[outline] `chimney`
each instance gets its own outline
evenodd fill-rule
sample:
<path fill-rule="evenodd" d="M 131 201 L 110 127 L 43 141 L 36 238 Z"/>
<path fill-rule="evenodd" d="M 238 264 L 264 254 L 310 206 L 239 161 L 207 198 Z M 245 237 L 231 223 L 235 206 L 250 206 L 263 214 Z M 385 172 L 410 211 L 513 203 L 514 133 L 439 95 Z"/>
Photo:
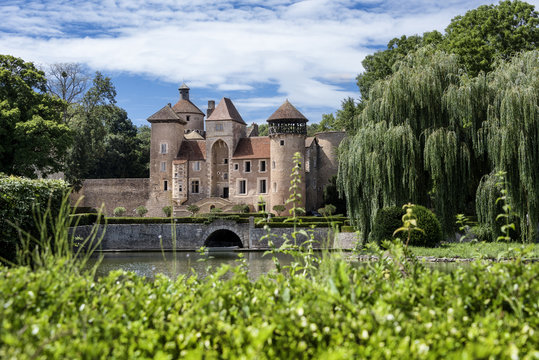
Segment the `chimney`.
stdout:
<path fill-rule="evenodd" d="M 213 112 L 215 108 L 215 101 L 213 100 L 209 100 L 208 103 L 207 114 L 207 118 L 209 118 Z"/>

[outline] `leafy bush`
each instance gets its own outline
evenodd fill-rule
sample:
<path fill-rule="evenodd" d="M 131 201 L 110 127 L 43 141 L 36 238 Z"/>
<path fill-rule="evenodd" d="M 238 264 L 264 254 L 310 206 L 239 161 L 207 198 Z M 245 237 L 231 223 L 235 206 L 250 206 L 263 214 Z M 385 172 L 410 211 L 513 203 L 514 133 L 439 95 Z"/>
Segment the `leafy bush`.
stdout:
<path fill-rule="evenodd" d="M 494 237 L 494 232 L 491 227 L 487 225 L 480 224 L 475 226 L 471 227 L 471 232 L 477 241 L 482 242 L 491 242 L 494 240 L 493 235 Z"/>
<path fill-rule="evenodd" d="M 173 207 L 171 206 L 166 206 L 162 208 L 162 210 L 166 217 L 171 217 L 173 211 Z"/>
<path fill-rule="evenodd" d="M 329 216 L 333 215 L 336 211 L 336 207 L 335 206 L 331 204 L 328 204 L 323 207 L 319 209 L 318 210 L 319 213 L 324 216 Z"/>
<path fill-rule="evenodd" d="M 145 206 L 141 205 L 142 206 L 138 206 L 135 210 L 137 214 L 141 217 L 143 217 L 148 211 L 148 210 Z"/>
<path fill-rule="evenodd" d="M 412 209 L 417 221 L 417 227 L 423 230 L 424 233 L 414 231 L 411 236 L 410 245 L 419 246 L 434 246 L 438 244 L 443 240 L 443 236 L 440 223 L 435 214 L 425 207 L 418 205 L 414 205 Z M 371 235 L 371 240 L 379 243 L 384 240 L 393 238 L 393 232 L 398 228 L 402 226 L 402 216 L 406 213 L 401 207 L 393 206 L 380 209 L 377 214 Z"/>
<path fill-rule="evenodd" d="M 126 212 L 126 208 L 124 207 L 116 207 L 113 211 L 114 215 L 119 217 L 123 216 Z"/>
<path fill-rule="evenodd" d="M 159 274 L 152 282 L 130 272 L 116 271 L 97 279 L 90 273 L 65 272 L 62 264 L 32 271 L 29 267 L 0 268 L 0 359 L 42 359 L 98 358 L 223 359 L 348 359 L 369 357 L 375 359 L 443 359 L 534 358 L 539 347 L 537 305 L 539 294 L 539 263 L 508 262 L 500 263 L 472 263 L 468 269 L 448 273 L 427 269 L 421 263 L 404 258 L 402 247 L 392 246 L 387 257 L 378 251 L 379 262 L 356 266 L 336 256 L 324 258 L 316 271 L 305 273 L 289 268 L 288 275 L 278 272 L 252 280 L 246 266 L 215 268 L 205 278 L 191 275 L 170 279 Z"/>
<path fill-rule="evenodd" d="M 248 205 L 244 204 L 237 204 L 232 207 L 233 212 L 234 211 L 240 213 L 249 213 L 250 209 Z"/>
<path fill-rule="evenodd" d="M 274 205 L 272 209 L 278 213 L 278 216 L 281 216 L 281 213 L 285 211 L 286 209 L 285 205 L 280 204 L 278 205 Z"/>
<path fill-rule="evenodd" d="M 60 206 L 63 197 L 69 190 L 69 185 L 65 182 L 61 180 L 34 180 L 18 177 L 0 175 L 0 256 L 12 259 L 14 255 L 14 251 L 19 241 L 19 235 L 17 231 L 10 223 L 14 224 L 35 236 L 37 231 L 35 224 L 34 217 L 35 212 L 44 213 L 49 205 L 54 214 Z"/>
<path fill-rule="evenodd" d="M 192 204 L 187 206 L 187 210 L 191 213 L 191 216 L 195 216 L 200 210 L 200 208 L 196 205 Z"/>

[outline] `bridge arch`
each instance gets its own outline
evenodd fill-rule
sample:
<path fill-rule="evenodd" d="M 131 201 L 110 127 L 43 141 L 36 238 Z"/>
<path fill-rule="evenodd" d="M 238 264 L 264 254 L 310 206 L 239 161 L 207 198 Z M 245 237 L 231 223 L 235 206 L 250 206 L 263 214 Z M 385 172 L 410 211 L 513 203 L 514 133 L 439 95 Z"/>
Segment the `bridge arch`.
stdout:
<path fill-rule="evenodd" d="M 237 246 L 243 249 L 243 244 L 239 235 L 237 235 L 234 231 L 227 229 L 219 229 L 212 232 L 206 239 L 204 243 L 204 247 L 222 247 Z"/>

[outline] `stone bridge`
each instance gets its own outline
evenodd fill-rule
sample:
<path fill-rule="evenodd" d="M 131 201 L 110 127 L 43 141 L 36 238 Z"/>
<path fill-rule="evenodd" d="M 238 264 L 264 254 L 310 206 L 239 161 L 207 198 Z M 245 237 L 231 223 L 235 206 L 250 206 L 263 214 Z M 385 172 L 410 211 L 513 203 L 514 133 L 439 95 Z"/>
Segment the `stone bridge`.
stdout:
<path fill-rule="evenodd" d="M 203 246 L 210 247 L 237 246 L 247 249 L 265 249 L 269 247 L 265 229 L 255 227 L 253 217 L 248 223 L 237 223 L 232 220 L 217 219 L 210 224 L 127 224 L 123 225 L 115 224 L 108 224 L 103 235 L 103 225 L 98 230 L 103 237 L 100 247 L 101 250 L 169 250 L 173 249 L 184 250 L 196 250 Z M 335 241 L 331 229 L 327 228 L 315 228 L 312 232 L 316 248 L 354 248 L 356 239 L 355 233 L 341 233 Z M 293 228 L 272 228 L 271 233 L 271 239 L 275 246 L 279 247 L 293 232 Z M 76 235 L 85 238 L 90 232 L 93 226 L 79 226 L 76 231 Z M 297 234 L 297 244 L 307 240 L 306 236 L 302 234 Z"/>

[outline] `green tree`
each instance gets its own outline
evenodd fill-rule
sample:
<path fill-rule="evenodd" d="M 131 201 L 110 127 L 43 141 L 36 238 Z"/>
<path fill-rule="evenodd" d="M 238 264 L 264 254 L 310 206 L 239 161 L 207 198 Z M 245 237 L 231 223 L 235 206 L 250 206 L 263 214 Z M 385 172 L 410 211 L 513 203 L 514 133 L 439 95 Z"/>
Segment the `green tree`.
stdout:
<path fill-rule="evenodd" d="M 447 28 L 443 46 L 447 51 L 458 55 L 460 63 L 464 65 L 469 75 L 476 76 L 480 71 L 487 72 L 493 70 L 495 62 L 501 59 L 505 60 L 509 59 L 520 51 L 537 49 L 539 42 L 539 13 L 534 10 L 534 6 L 520 0 L 510 1 L 502 1 L 497 5 L 484 5 L 469 11 L 463 16 L 458 16 L 453 19 Z"/>
<path fill-rule="evenodd" d="M 46 175 L 63 170 L 65 155 L 72 141 L 71 133 L 68 127 L 61 123 L 61 110 L 64 102 L 46 93 L 46 79 L 44 73 L 36 68 L 32 63 L 7 55 L 0 55 L 0 172 L 31 177 L 35 177 L 39 174 Z"/>

